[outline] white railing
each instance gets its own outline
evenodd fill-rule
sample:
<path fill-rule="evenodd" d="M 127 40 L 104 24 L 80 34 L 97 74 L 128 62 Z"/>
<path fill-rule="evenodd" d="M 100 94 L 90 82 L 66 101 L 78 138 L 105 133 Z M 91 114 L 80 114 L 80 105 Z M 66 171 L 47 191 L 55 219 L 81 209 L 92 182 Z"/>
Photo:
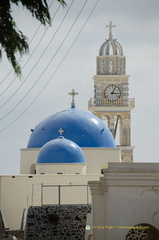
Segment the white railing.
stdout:
<path fill-rule="evenodd" d="M 127 107 L 134 107 L 135 105 L 135 99 L 133 98 L 121 98 L 115 101 L 111 101 L 105 98 L 97 99 L 95 99 L 91 98 L 88 102 L 88 106 L 91 107 L 109 106 L 114 107 L 118 106 Z"/>
<path fill-rule="evenodd" d="M 59 185 L 45 184 L 41 184 L 41 205 L 52 205 L 57 204 L 55 205 L 66 204 L 90 204 L 91 202 L 90 191 L 88 185 Z M 80 195 L 79 193 L 80 191 Z"/>

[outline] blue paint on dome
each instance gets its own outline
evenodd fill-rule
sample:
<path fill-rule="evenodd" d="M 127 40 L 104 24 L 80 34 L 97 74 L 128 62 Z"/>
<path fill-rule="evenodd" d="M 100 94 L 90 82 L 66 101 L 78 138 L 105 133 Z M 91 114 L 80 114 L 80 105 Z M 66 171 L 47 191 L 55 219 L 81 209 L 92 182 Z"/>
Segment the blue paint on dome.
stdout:
<path fill-rule="evenodd" d="M 64 137 L 61 136 L 56 139 L 51 141 L 50 141 L 43 146 L 40 151 L 37 159 L 37 163 L 86 163 L 86 161 L 83 153 L 80 147 L 75 143 L 71 141 L 64 138 Z"/>
<path fill-rule="evenodd" d="M 71 108 L 69 109 L 55 113 L 44 120 L 37 125 L 31 135 L 27 147 L 30 148 L 39 148 L 51 140 L 56 139 L 59 135 L 58 131 L 62 128 L 64 132 L 62 134 L 65 138 L 75 142 L 78 146 L 83 147 L 102 147 L 115 148 L 115 142 L 111 132 L 103 121 L 94 115 L 88 112 L 80 110 L 76 108 Z"/>

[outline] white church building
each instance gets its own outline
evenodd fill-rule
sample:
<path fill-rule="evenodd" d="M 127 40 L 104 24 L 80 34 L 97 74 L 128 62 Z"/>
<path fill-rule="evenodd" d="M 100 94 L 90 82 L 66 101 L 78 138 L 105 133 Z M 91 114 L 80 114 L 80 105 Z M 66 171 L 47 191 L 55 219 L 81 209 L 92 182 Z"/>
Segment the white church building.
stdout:
<path fill-rule="evenodd" d="M 25 228 L 25 220 L 22 227 L 22 219 L 27 213 L 27 209 L 31 206 L 37 206 L 67 204 L 92 204 L 93 208 L 92 213 L 87 215 L 87 223 L 90 227 L 86 232 L 85 239 L 104 240 L 155 240 L 159 239 L 159 164 L 146 164 L 133 163 L 133 146 L 131 146 L 131 111 L 134 107 L 135 103 L 134 98 L 129 98 L 129 75 L 126 75 L 125 63 L 126 61 L 121 45 L 113 37 L 111 28 L 115 26 L 110 21 L 108 39 L 101 45 L 97 59 L 97 65 L 96 74 L 93 78 L 94 84 L 94 96 L 88 102 L 88 112 L 76 108 L 74 98 L 77 93 L 73 90 L 69 93 L 72 97 L 71 107 L 67 109 L 53 114 L 41 121 L 31 130 L 31 134 L 26 148 L 21 149 L 20 175 L 0 175 L 0 208 L 6 228 L 14 230 Z M 117 134 L 119 139 L 118 145 L 116 145 L 115 140 Z"/>

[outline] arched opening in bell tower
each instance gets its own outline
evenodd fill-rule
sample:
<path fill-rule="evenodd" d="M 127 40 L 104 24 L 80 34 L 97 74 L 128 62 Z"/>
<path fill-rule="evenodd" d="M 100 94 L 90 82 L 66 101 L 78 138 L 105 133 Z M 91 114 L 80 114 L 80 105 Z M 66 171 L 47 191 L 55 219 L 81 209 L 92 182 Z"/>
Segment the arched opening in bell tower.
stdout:
<path fill-rule="evenodd" d="M 103 114 L 101 118 L 102 120 L 110 130 L 113 136 L 114 136 L 114 121 L 111 116 L 107 113 L 105 114 Z"/>
<path fill-rule="evenodd" d="M 118 113 L 118 115 L 117 113 L 114 117 L 114 138 L 117 146 L 121 146 L 123 141 L 123 132 L 122 128 L 123 130 L 123 125 L 122 123 L 123 117 L 122 115 Z"/>
<path fill-rule="evenodd" d="M 102 119 L 102 121 L 106 124 L 109 129 L 111 129 L 110 122 L 110 118 L 111 118 L 109 114 L 104 114 L 101 119 Z"/>

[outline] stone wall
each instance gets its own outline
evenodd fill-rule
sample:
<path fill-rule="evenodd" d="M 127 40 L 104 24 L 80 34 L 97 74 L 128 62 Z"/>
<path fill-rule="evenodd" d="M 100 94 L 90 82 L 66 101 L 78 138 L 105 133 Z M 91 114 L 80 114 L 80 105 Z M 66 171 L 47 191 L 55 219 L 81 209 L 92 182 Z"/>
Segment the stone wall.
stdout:
<path fill-rule="evenodd" d="M 61 240 L 84 240 L 85 238 L 85 227 L 86 223 L 87 213 L 90 213 L 91 209 L 91 205 L 64 205 L 56 206 L 58 205 L 54 206 L 31 207 L 28 210 L 26 226 L 25 235 L 25 240 Z"/>

